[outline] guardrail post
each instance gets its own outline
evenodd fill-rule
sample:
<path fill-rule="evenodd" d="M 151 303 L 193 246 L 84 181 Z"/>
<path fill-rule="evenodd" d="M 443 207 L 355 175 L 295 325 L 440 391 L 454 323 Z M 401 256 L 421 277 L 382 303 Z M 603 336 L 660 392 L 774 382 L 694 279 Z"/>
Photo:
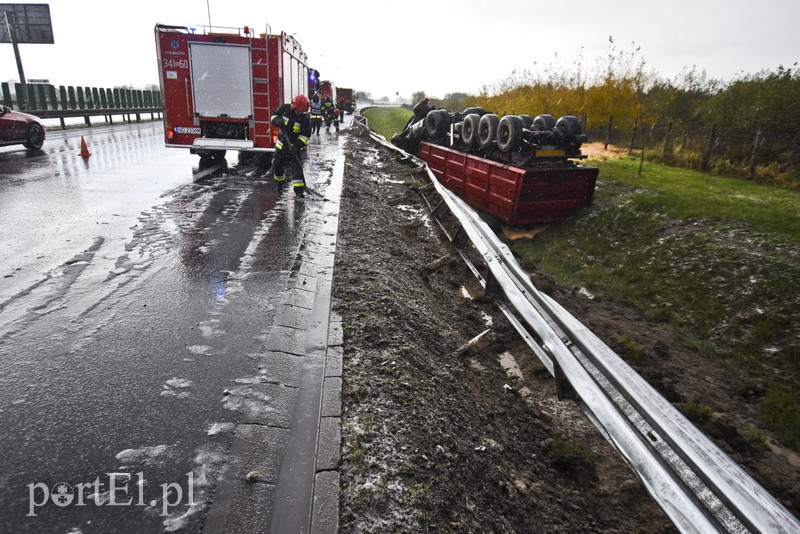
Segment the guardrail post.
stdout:
<path fill-rule="evenodd" d="M 577 393 L 559 365 L 557 360 L 553 358 L 554 377 L 556 384 L 557 397 L 559 401 L 577 399 Z"/>
<path fill-rule="evenodd" d="M 109 107 L 108 104 L 106 96 L 106 92 L 105 88 L 100 88 L 99 91 L 99 97 L 102 109 L 106 109 Z"/>
<path fill-rule="evenodd" d="M 69 99 L 69 107 L 72 111 L 73 110 L 77 109 L 75 92 L 75 88 L 71 86 L 70 86 L 66 89 L 68 89 Z"/>
<path fill-rule="evenodd" d="M 83 90 L 80 86 L 76 87 L 78 109 L 82 109 L 81 110 L 85 109 L 85 102 L 84 97 Z"/>
<path fill-rule="evenodd" d="M 491 270 L 487 268 L 487 271 L 484 277 L 485 283 L 485 294 L 489 297 L 496 299 L 500 299 L 504 294 L 502 287 L 495 277 Z"/>
<path fill-rule="evenodd" d="M 463 231 L 463 227 L 459 226 L 454 233 L 451 241 L 454 246 L 459 249 L 463 250 L 467 243 L 469 238 L 465 231 Z"/>
<path fill-rule="evenodd" d="M 93 103 L 93 108 L 98 109 L 102 107 L 101 104 L 99 96 L 99 92 L 98 88 L 94 87 L 93 89 L 92 87 Z"/>
<path fill-rule="evenodd" d="M 121 108 L 120 102 L 120 98 L 119 91 L 116 87 L 113 90 L 113 95 L 115 106 L 113 107 L 117 108 Z"/>

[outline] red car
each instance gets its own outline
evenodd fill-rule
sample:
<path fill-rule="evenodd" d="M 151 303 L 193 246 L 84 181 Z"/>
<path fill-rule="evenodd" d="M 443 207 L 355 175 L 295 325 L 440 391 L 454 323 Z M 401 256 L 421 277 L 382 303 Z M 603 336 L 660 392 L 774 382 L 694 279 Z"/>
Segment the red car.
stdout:
<path fill-rule="evenodd" d="M 38 117 L 25 113 L 15 111 L 5 105 L 0 105 L 0 146 L 19 144 L 23 144 L 26 148 L 33 149 L 38 149 L 42 147 L 45 139 L 45 129 L 44 125 Z"/>

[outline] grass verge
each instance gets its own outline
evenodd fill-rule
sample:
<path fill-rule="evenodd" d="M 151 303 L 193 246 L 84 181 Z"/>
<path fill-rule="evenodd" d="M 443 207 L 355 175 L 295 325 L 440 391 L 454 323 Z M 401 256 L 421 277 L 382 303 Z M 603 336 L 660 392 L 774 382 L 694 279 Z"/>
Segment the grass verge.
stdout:
<path fill-rule="evenodd" d="M 392 136 L 402 131 L 407 121 L 413 115 L 412 111 L 404 108 L 376 107 L 365 110 L 362 114 L 367 120 L 369 127 L 390 141 Z"/>
<path fill-rule="evenodd" d="M 759 407 L 764 425 L 790 447 L 800 447 L 800 311 L 800 193 L 788 190 L 654 164 L 645 165 L 642 177 L 638 175 L 638 162 L 622 159 L 598 161 L 601 172 L 593 205 L 560 224 L 551 225 L 533 239 L 514 241 L 512 248 L 526 266 L 533 266 L 563 284 L 586 287 L 590 292 L 602 298 L 641 310 L 651 320 L 663 321 L 681 334 L 686 343 L 707 355 L 721 359 L 730 371 L 745 380 L 765 380 L 769 388 Z"/>

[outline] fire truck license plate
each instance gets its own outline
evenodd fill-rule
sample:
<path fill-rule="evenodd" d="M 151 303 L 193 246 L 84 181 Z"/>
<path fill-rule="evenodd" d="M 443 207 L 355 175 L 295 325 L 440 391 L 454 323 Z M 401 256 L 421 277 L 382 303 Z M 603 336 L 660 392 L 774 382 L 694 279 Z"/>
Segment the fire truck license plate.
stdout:
<path fill-rule="evenodd" d="M 195 134 L 199 135 L 201 133 L 201 129 L 197 127 L 186 127 L 176 126 L 173 131 L 178 134 Z"/>

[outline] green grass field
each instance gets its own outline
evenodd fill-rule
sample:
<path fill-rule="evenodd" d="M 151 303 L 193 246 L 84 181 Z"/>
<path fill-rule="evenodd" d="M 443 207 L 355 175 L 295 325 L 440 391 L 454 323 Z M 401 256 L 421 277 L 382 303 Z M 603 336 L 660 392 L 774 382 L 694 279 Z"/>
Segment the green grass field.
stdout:
<path fill-rule="evenodd" d="M 661 165 L 645 165 L 642 176 L 637 176 L 638 162 L 616 159 L 599 162 L 600 178 L 593 205 L 565 221 L 550 226 L 531 240 L 514 241 L 512 248 L 526 267 L 547 273 L 562 284 L 582 286 L 599 297 L 636 308 L 652 320 L 663 321 L 681 334 L 686 343 L 721 361 L 744 382 L 763 381 L 769 386 L 760 409 L 765 425 L 789 446 L 800 447 L 800 291 L 800 193 Z"/>
<path fill-rule="evenodd" d="M 531 240 L 515 240 L 511 247 L 525 267 L 543 272 L 562 284 L 585 287 L 598 297 L 638 309 L 650 319 L 666 323 L 681 335 L 687 344 L 720 361 L 743 382 L 764 381 L 768 390 L 761 403 L 762 422 L 790 447 L 800 447 L 800 271 L 800 192 L 656 164 L 644 164 L 642 176 L 638 175 L 639 162 L 628 159 L 593 161 L 601 170 L 593 204 L 560 223 L 548 226 Z M 396 108 L 375 108 L 366 112 L 370 126 L 388 139 L 401 130 L 412 112 Z"/>
<path fill-rule="evenodd" d="M 390 140 L 393 135 L 402 131 L 407 121 L 413 114 L 411 110 L 400 108 L 389 108 L 378 107 L 368 109 L 361 114 L 367 118 L 369 127 L 384 137 L 385 139 Z"/>

